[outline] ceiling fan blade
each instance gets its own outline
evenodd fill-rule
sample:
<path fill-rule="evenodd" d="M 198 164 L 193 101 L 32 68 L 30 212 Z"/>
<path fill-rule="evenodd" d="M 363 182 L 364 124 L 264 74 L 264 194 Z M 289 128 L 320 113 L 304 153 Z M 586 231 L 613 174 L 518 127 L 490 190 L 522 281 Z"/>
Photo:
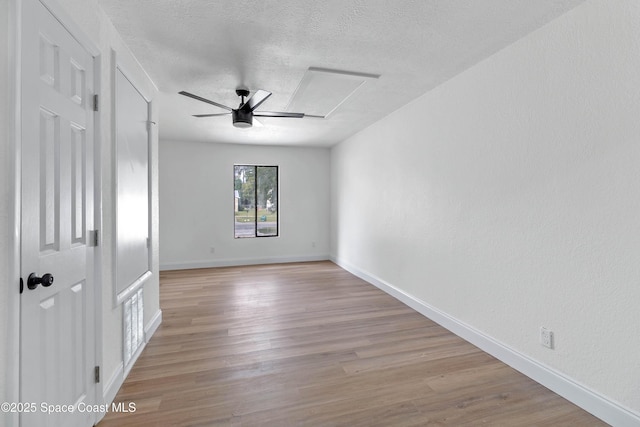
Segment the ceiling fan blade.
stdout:
<path fill-rule="evenodd" d="M 254 112 L 254 116 L 263 117 L 272 117 L 293 118 L 301 118 L 306 117 L 304 113 L 279 112 L 278 112 L 261 111 L 257 112 Z"/>
<path fill-rule="evenodd" d="M 269 97 L 270 97 L 272 93 L 267 91 L 261 90 L 257 90 L 243 105 L 239 107 L 239 110 L 248 111 L 253 111 Z"/>
<path fill-rule="evenodd" d="M 201 97 L 187 92 L 186 91 L 182 91 L 178 93 L 180 94 L 209 104 L 231 111 L 233 109 L 229 107 L 207 99 Z"/>
<path fill-rule="evenodd" d="M 207 117 L 224 116 L 231 114 L 232 113 L 217 113 L 213 114 L 203 114 L 193 115 L 193 117 L 199 117 L 197 118 Z"/>

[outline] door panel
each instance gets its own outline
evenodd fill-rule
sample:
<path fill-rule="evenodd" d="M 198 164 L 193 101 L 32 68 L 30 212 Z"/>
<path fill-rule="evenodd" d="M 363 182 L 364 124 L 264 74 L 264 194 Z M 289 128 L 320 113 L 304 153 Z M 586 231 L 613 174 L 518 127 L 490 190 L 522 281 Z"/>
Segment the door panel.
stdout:
<path fill-rule="evenodd" d="M 49 11 L 37 0 L 23 0 L 21 117 L 22 149 L 22 277 L 26 280 L 31 273 L 53 275 L 54 283 L 48 287 L 25 288 L 21 296 L 21 361 L 20 384 L 21 402 L 37 403 L 37 412 L 20 414 L 23 426 L 92 426 L 95 419 L 94 413 L 79 410 L 83 404 L 95 404 L 95 385 L 93 381 L 93 371 L 95 364 L 95 316 L 93 259 L 95 249 L 88 246 L 88 230 L 93 228 L 93 192 L 94 114 L 90 100 L 94 91 L 93 58 Z M 48 414 L 42 410 L 41 403 L 60 406 L 63 411 Z"/>
<path fill-rule="evenodd" d="M 84 195 L 86 191 L 86 170 L 84 160 L 86 157 L 86 152 L 85 148 L 86 142 L 86 130 L 72 125 L 71 134 L 71 228 L 72 234 L 71 239 L 72 245 L 77 244 L 83 244 L 86 240 L 86 205 Z"/>

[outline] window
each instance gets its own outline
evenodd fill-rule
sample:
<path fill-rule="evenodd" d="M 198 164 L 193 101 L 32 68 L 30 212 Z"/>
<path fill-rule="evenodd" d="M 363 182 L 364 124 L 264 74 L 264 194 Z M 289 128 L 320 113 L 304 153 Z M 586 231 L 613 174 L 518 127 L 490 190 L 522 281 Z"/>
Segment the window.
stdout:
<path fill-rule="evenodd" d="M 278 166 L 234 165 L 234 210 L 234 232 L 235 238 L 260 237 L 269 237 L 278 236 L 279 229 L 278 210 Z"/>

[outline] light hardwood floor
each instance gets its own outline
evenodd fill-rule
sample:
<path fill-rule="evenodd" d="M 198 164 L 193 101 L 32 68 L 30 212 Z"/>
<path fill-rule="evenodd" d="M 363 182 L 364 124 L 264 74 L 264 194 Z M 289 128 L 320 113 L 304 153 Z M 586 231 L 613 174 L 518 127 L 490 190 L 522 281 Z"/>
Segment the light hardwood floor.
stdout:
<path fill-rule="evenodd" d="M 136 413 L 109 413 L 98 427 L 127 426 L 412 426 L 440 425 L 455 426 L 596 426 L 607 425 L 372 286 L 329 262 L 321 262 L 161 272 L 160 295 L 164 321 L 141 355 L 114 401 L 136 404 Z"/>

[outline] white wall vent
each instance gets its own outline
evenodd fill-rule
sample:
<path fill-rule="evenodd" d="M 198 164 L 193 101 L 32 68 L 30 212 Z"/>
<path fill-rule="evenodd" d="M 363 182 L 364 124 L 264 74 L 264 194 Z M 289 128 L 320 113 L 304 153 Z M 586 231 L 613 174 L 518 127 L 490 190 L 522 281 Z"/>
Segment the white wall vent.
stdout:
<path fill-rule="evenodd" d="M 123 306 L 123 322 L 124 326 L 123 337 L 123 359 L 126 374 L 130 369 L 132 364 L 137 358 L 143 347 L 144 339 L 143 288 L 138 289 L 130 298 L 126 300 Z"/>

